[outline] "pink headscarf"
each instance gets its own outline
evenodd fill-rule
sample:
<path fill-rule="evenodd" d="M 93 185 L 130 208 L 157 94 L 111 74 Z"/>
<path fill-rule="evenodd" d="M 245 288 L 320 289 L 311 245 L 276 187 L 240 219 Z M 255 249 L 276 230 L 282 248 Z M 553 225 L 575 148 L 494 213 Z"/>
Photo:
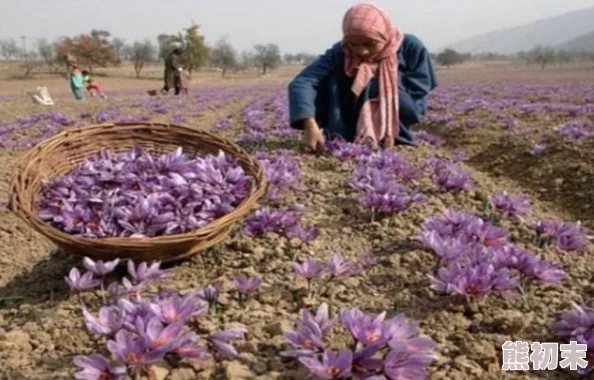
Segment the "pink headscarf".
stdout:
<path fill-rule="evenodd" d="M 401 31 L 393 25 L 386 11 L 375 5 L 365 3 L 352 6 L 346 13 L 343 19 L 343 38 L 351 36 L 365 37 L 386 43 L 385 49 L 370 58 L 365 62 L 359 59 L 345 46 L 345 72 L 348 76 L 355 77 L 351 90 L 358 97 L 367 86 L 372 78 L 379 74 L 379 99 L 368 100 L 363 106 L 357 124 L 356 143 L 370 138 L 375 148 L 380 141 L 385 140 L 385 146 L 389 147 L 393 145 L 395 136 L 399 134 L 398 97 L 398 88 L 397 73 L 398 63 L 396 55 L 403 39 Z"/>

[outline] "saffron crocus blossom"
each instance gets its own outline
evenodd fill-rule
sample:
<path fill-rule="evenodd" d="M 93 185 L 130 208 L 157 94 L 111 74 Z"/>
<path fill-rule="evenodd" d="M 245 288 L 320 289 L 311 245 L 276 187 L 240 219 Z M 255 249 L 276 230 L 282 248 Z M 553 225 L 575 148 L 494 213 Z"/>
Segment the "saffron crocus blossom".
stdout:
<path fill-rule="evenodd" d="M 163 350 L 151 350 L 143 344 L 143 340 L 139 337 L 135 337 L 132 333 L 126 330 L 121 330 L 115 335 L 115 339 L 107 341 L 107 348 L 119 361 L 133 367 L 154 364 L 162 360 L 167 351 Z"/>
<path fill-rule="evenodd" d="M 213 333 L 210 335 L 209 340 L 214 347 L 219 353 L 221 355 L 226 358 L 233 358 L 239 355 L 236 349 L 230 342 L 237 340 L 244 339 L 244 336 L 247 330 L 243 328 L 231 328 L 226 330 Z"/>
<path fill-rule="evenodd" d="M 199 363 L 201 363 L 211 359 L 211 356 L 208 352 L 207 348 L 201 344 L 200 339 L 196 334 L 189 333 L 188 338 L 185 342 L 176 348 L 173 352 L 183 359 L 189 359 Z"/>
<path fill-rule="evenodd" d="M 165 352 L 173 351 L 187 340 L 189 336 L 182 332 L 184 324 L 180 322 L 173 323 L 168 325 L 164 325 L 159 318 L 154 317 L 145 322 L 144 318 L 137 318 L 135 323 L 136 327 L 136 331 L 141 339 L 142 345 L 151 350 L 159 350 Z"/>
<path fill-rule="evenodd" d="M 89 331 L 105 337 L 113 337 L 119 330 L 123 328 L 125 319 L 123 310 L 114 306 L 105 306 L 100 309 L 98 317 L 93 316 L 85 307 L 82 311 L 85 325 Z"/>
<path fill-rule="evenodd" d="M 103 260 L 94 261 L 88 257 L 84 257 L 83 264 L 87 270 L 99 276 L 104 276 L 114 271 L 118 264 L 120 260 L 118 259 L 111 261 L 104 262 Z"/>
<path fill-rule="evenodd" d="M 517 218 L 529 212 L 531 208 L 530 202 L 525 194 L 521 194 L 516 196 L 508 194 L 507 192 L 500 192 L 493 194 L 490 198 L 490 203 L 495 211 L 507 217 Z"/>
<path fill-rule="evenodd" d="M 284 334 L 294 349 L 282 352 L 283 356 L 296 357 L 315 377 L 324 378 L 387 379 L 405 369 L 411 373 L 423 372 L 434 358 L 433 351 L 436 343 L 431 339 L 419 336 L 418 323 L 406 320 L 401 314 L 387 320 L 385 311 L 376 315 L 364 313 L 357 309 L 347 309 L 340 312 L 341 326 L 355 339 L 349 346 L 353 350 L 342 350 L 340 355 L 324 348 L 323 338 L 333 325 L 327 322 L 325 332 L 320 328 L 320 320 L 328 321 L 328 315 L 318 315 L 327 313 L 327 305 L 322 305 L 314 320 L 312 314 L 307 311 L 301 310 L 302 319 L 295 322 L 296 330 Z M 334 364 L 339 356 L 343 357 L 344 366 Z M 337 371 L 338 366 L 342 369 L 347 372 Z"/>
<path fill-rule="evenodd" d="M 258 277 L 237 276 L 233 281 L 238 292 L 242 294 L 248 295 L 253 294 L 258 291 L 262 282 L 262 278 Z"/>
<path fill-rule="evenodd" d="M 331 350 L 327 350 L 323 353 L 321 362 L 317 359 L 309 357 L 302 357 L 298 359 L 303 365 L 307 367 L 312 374 L 322 379 L 341 379 L 345 378 L 351 374 L 352 368 L 353 355 L 351 351 L 347 350 L 344 350 L 337 352 Z"/>
<path fill-rule="evenodd" d="M 286 230 L 286 235 L 291 238 L 296 238 L 300 240 L 304 244 L 308 243 L 316 239 L 320 234 L 320 230 L 315 226 L 308 226 L 299 224 L 293 226 Z"/>
<path fill-rule="evenodd" d="M 427 367 L 435 358 L 434 354 L 430 351 L 419 351 L 412 349 L 404 344 L 393 344 L 385 359 L 384 363 L 383 374 L 388 380 L 411 379 L 426 379 L 428 375 L 427 372 Z"/>
<path fill-rule="evenodd" d="M 306 309 L 301 309 L 300 314 L 301 320 L 306 324 L 310 326 L 314 324 L 319 327 L 322 335 L 328 334 L 331 330 L 336 320 L 331 320 L 329 317 L 329 311 L 327 303 L 322 303 L 318 308 L 315 315 L 314 315 Z"/>
<path fill-rule="evenodd" d="M 312 259 L 308 257 L 302 264 L 296 263 L 292 264 L 295 271 L 298 275 L 308 280 L 314 279 L 315 278 L 319 278 L 322 274 L 325 268 L 323 263 Z"/>
<path fill-rule="evenodd" d="M 139 283 L 149 281 L 158 280 L 166 276 L 166 271 L 160 269 L 161 262 L 152 262 L 149 266 L 146 262 L 142 262 L 136 266 L 132 260 L 128 260 L 127 267 L 128 272 L 135 283 Z"/>
<path fill-rule="evenodd" d="M 354 338 L 365 346 L 369 346 L 386 343 L 383 335 L 384 321 L 386 314 L 385 312 L 379 314 L 375 316 L 363 314 L 359 309 L 349 309 L 347 310 L 343 310 L 340 315 L 341 322 Z"/>
<path fill-rule="evenodd" d="M 198 315 L 205 314 L 208 304 L 200 299 L 196 293 L 191 292 L 181 297 L 179 293 L 175 293 L 171 296 L 165 299 L 162 299 L 158 302 L 160 313 L 159 317 L 163 323 L 168 324 L 179 322 L 185 323 L 191 318 Z"/>
<path fill-rule="evenodd" d="M 96 288 L 100 285 L 100 280 L 94 278 L 92 272 L 87 272 L 81 276 L 80 271 L 76 268 L 72 268 L 70 271 L 68 276 L 64 278 L 69 287 L 71 291 L 76 292 L 81 292 Z"/>
<path fill-rule="evenodd" d="M 355 263 L 353 262 L 345 261 L 345 260 L 341 253 L 334 253 L 329 259 L 327 264 L 326 269 L 333 277 L 338 278 L 342 278 L 352 276 L 358 273 L 359 271 Z"/>
<path fill-rule="evenodd" d="M 295 330 L 284 332 L 285 337 L 294 349 L 281 352 L 283 356 L 295 357 L 307 355 L 313 355 L 322 352 L 324 348 L 324 336 L 330 332 L 335 321 L 329 319 L 328 308 L 328 304 L 324 303 L 318 307 L 315 316 L 306 309 L 302 309 L 300 313 L 301 320 L 295 322 L 296 326 Z"/>
<path fill-rule="evenodd" d="M 427 275 L 432 282 L 431 287 L 435 290 L 447 293 L 468 296 L 481 296 L 491 291 L 497 291 L 506 294 L 511 294 L 518 286 L 517 278 L 511 277 L 508 271 L 503 268 L 497 269 L 489 262 L 485 262 L 474 266 L 462 266 L 455 263 L 447 267 L 442 267 L 438 269 L 436 276 Z"/>
<path fill-rule="evenodd" d="M 210 284 L 203 288 L 199 291 L 198 296 L 210 304 L 216 303 L 218 300 L 219 294 L 219 290 L 217 286 Z"/>
<path fill-rule="evenodd" d="M 106 358 L 102 355 L 98 354 L 94 354 L 89 356 L 83 356 L 81 355 L 77 356 L 73 359 L 73 363 L 82 370 L 74 374 L 74 378 L 80 380 L 125 380 L 127 377 L 127 371 L 125 366 L 119 365 L 114 365 Z"/>
<path fill-rule="evenodd" d="M 589 365 L 585 368 L 578 368 L 578 373 L 583 374 L 589 374 L 594 368 L 593 356 L 594 348 L 594 309 L 589 307 L 571 302 L 573 310 L 565 312 L 553 323 L 552 328 L 553 332 L 558 336 L 562 338 L 566 341 L 575 341 L 579 344 L 587 344 L 587 354 L 586 359 Z"/>

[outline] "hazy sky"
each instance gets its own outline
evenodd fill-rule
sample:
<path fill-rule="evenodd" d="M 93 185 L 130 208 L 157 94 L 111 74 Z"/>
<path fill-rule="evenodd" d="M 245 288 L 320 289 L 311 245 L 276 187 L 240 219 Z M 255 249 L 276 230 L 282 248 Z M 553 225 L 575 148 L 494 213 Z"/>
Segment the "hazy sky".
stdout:
<path fill-rule="evenodd" d="M 41 37 L 51 38 L 87 32 L 94 28 L 106 29 L 116 36 L 124 38 L 129 41 L 149 37 L 154 40 L 160 32 L 175 33 L 193 21 L 200 24 L 209 44 L 226 35 L 238 49 L 250 48 L 253 44 L 271 42 L 279 44 L 284 52 L 302 51 L 319 53 L 340 38 L 341 19 L 347 8 L 358 1 L 351 0 L 110 0 L 0 0 L 0 37 L 18 37 L 25 34 L 28 41 Z M 503 27 L 514 26 L 574 10 L 594 6 L 594 0 L 377 0 L 376 3 L 385 7 L 393 17 L 393 21 L 405 31 L 419 36 L 429 48 L 436 49 L 456 40 Z"/>

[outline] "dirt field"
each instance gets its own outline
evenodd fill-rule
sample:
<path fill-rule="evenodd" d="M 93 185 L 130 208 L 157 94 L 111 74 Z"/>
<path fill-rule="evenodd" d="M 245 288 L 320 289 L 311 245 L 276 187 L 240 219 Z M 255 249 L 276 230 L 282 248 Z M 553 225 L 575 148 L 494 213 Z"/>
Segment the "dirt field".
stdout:
<path fill-rule="evenodd" d="M 252 240 L 237 227 L 227 240 L 204 255 L 172 268 L 173 276 L 165 286 L 185 291 L 220 281 L 224 299 L 220 312 L 207 320 L 209 328 L 244 325 L 249 333 L 237 346 L 241 357 L 199 369 L 189 365 L 159 367 L 159 379 L 308 379 L 307 373 L 299 364 L 279 357 L 288 344 L 282 335 L 302 307 L 315 307 L 322 302 L 330 302 L 332 310 L 353 306 L 370 313 L 403 314 L 419 322 L 423 334 L 436 341 L 437 359 L 430 368 L 431 380 L 573 379 L 571 370 L 502 372 L 502 344 L 506 341 L 559 342 L 550 329 L 551 323 L 574 302 L 593 306 L 594 289 L 590 266 L 594 257 L 591 245 L 584 252 L 563 252 L 555 247 L 535 247 L 531 223 L 540 220 L 580 221 L 588 228 L 594 227 L 594 68 L 535 68 L 489 65 L 438 70 L 440 86 L 431 97 L 429 118 L 422 128 L 445 140 L 443 145 L 422 144 L 417 148 L 398 148 L 399 152 L 419 171 L 431 156 L 451 157 L 454 151 L 463 151 L 468 158 L 462 163 L 476 184 L 474 189 L 456 194 L 437 189 L 426 174 L 416 187 L 428 199 L 401 214 L 370 223 L 357 208 L 355 194 L 344 185 L 352 170 L 352 163 L 303 153 L 296 141 L 267 134 L 265 143 L 247 147 L 252 151 L 270 152 L 286 148 L 298 163 L 302 174 L 302 189 L 284 202 L 305 204 L 305 220 L 320 227 L 321 236 L 302 248 L 283 235 Z M 245 131 L 244 112 L 254 98 L 263 98 L 266 111 L 274 101 L 285 101 L 285 85 L 296 68 L 287 68 L 262 78 L 247 75 L 221 79 L 215 74 L 196 76 L 190 96 L 181 100 L 149 98 L 144 91 L 161 86 L 157 79 L 132 79 L 124 76 L 101 78 L 110 99 L 79 102 L 70 99 L 64 79 L 46 76 L 26 81 L 0 80 L 0 188 L 6 203 L 14 159 L 30 146 L 70 126 L 117 120 L 152 120 L 173 121 L 213 131 L 232 140 Z M 104 351 L 105 341 L 89 335 L 82 322 L 79 297 L 71 296 L 63 277 L 80 261 L 62 253 L 5 209 L 0 215 L 0 379 L 67 379 L 74 371 L 72 356 Z M 560 286 L 528 286 L 519 300 L 489 296 L 473 310 L 430 289 L 427 275 L 437 266 L 436 256 L 421 247 L 416 238 L 425 219 L 439 216 L 447 208 L 481 213 L 484 198 L 498 191 L 527 194 L 533 208 L 522 222 L 502 221 L 514 243 L 562 265 L 569 278 Z M 352 260 L 368 251 L 379 260 L 366 277 L 352 277 L 329 286 L 314 302 L 303 295 L 305 286 L 297 280 L 290 262 L 310 256 L 324 261 L 335 251 Z M 263 286 L 245 310 L 236 303 L 232 277 L 241 273 L 262 276 Z M 21 92 L 39 85 L 47 85 L 59 101 L 53 109 L 34 105 Z M 556 127 L 577 120 L 593 135 L 574 140 L 560 135 Z M 230 116 L 234 122 L 227 128 L 215 128 L 213 124 Z M 91 295 L 86 300 L 96 312 L 100 297 Z M 537 145 L 543 152 L 533 152 Z"/>

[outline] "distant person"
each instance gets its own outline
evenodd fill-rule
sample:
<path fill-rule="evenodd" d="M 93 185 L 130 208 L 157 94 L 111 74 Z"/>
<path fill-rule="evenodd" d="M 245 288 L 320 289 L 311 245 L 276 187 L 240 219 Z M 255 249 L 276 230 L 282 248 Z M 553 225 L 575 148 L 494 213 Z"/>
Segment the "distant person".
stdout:
<path fill-rule="evenodd" d="M 164 86 L 161 91 L 163 94 L 167 94 L 173 87 L 175 95 L 179 95 L 181 91 L 181 73 L 183 70 L 181 63 L 182 46 L 180 42 L 175 42 L 171 44 L 171 51 L 167 56 L 165 60 L 164 81 Z"/>
<path fill-rule="evenodd" d="M 94 97 L 98 96 L 107 99 L 107 97 L 100 83 L 95 79 L 91 77 L 89 72 L 83 69 L 82 73 L 84 81 L 86 85 L 86 89 L 92 97 Z"/>
<path fill-rule="evenodd" d="M 71 90 L 76 100 L 85 100 L 84 91 L 84 82 L 82 72 L 78 65 L 75 57 L 69 56 L 67 59 L 67 66 L 68 70 L 67 74 L 67 78 L 70 84 Z"/>
<path fill-rule="evenodd" d="M 189 93 L 189 86 L 191 79 L 190 72 L 186 69 L 182 69 L 181 73 L 180 74 L 180 84 L 181 94 L 184 95 L 188 95 Z"/>
<path fill-rule="evenodd" d="M 340 137 L 349 142 L 369 141 L 375 146 L 391 147 L 395 144 L 415 145 L 410 126 L 423 121 L 426 109 L 426 97 L 438 85 L 428 51 L 417 37 L 403 33 L 393 25 L 388 14 L 382 9 L 372 4 L 359 4 L 350 8 L 344 16 L 342 25 L 343 35 L 342 41 L 335 44 L 316 60 L 300 72 L 291 82 L 288 89 L 291 127 L 303 131 L 303 142 L 312 149 L 319 149 L 327 138 Z"/>

